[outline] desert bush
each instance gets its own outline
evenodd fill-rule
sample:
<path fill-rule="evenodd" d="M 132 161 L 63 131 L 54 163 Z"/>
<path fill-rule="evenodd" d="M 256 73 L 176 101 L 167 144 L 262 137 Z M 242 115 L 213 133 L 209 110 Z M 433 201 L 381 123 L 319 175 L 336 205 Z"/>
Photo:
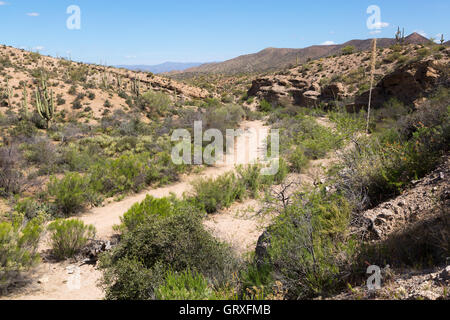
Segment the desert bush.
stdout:
<path fill-rule="evenodd" d="M 161 92 L 148 91 L 142 95 L 137 101 L 137 106 L 142 110 L 148 111 L 152 114 L 156 114 L 162 116 L 164 115 L 171 103 L 171 99 L 165 94 Z"/>
<path fill-rule="evenodd" d="M 178 210 L 185 207 L 184 205 L 180 206 L 178 205 L 179 203 L 173 198 L 163 198 L 159 199 L 148 196 L 142 202 L 134 204 L 124 215 L 121 219 L 122 224 L 120 229 L 123 231 L 131 231 L 135 230 L 138 226 L 145 222 L 146 218 L 151 215 L 166 217 L 176 214 Z"/>
<path fill-rule="evenodd" d="M 25 138 L 30 138 L 36 135 L 38 131 L 37 128 L 41 124 L 37 118 L 36 117 L 35 119 L 33 114 L 30 120 L 23 119 L 17 122 L 16 125 L 9 130 L 11 136 L 20 138 L 27 137 Z M 41 120 L 43 119 L 38 116 Z"/>
<path fill-rule="evenodd" d="M 91 225 L 85 225 L 81 220 L 73 219 L 69 220 L 59 219 L 50 224 L 48 227 L 50 234 L 50 240 L 52 248 L 52 253 L 56 258 L 61 259 L 72 258 L 86 245 L 89 240 L 95 238 L 95 227 Z"/>
<path fill-rule="evenodd" d="M 54 172 L 57 159 L 57 155 L 56 153 L 55 146 L 51 143 L 47 137 L 33 137 L 27 143 L 22 145 L 21 150 L 22 148 L 24 158 L 31 164 L 36 164 L 39 168 L 39 172 L 43 174 L 50 174 Z"/>
<path fill-rule="evenodd" d="M 301 173 L 305 168 L 308 164 L 309 160 L 305 155 L 304 152 L 301 147 L 298 147 L 289 154 L 288 158 L 289 164 L 290 162 L 291 171 L 299 173 Z"/>
<path fill-rule="evenodd" d="M 264 183 L 263 177 L 261 174 L 262 167 L 259 165 L 250 165 L 245 167 L 241 165 L 242 166 L 238 166 L 236 170 L 239 176 L 240 180 L 244 187 L 247 192 L 252 197 L 256 198 Z"/>
<path fill-rule="evenodd" d="M 273 108 L 271 103 L 265 100 L 262 100 L 260 103 L 259 110 L 262 112 L 268 112 L 272 111 Z"/>
<path fill-rule="evenodd" d="M 341 196 L 328 194 L 321 190 L 304 195 L 300 197 L 284 210 L 269 229 L 270 243 L 265 259 L 266 265 L 262 270 L 263 274 L 260 278 L 266 281 L 271 278 L 281 282 L 287 294 L 287 298 L 298 299 L 310 298 L 319 295 L 327 295 L 332 293 L 342 285 L 341 278 L 342 274 L 347 271 L 351 264 L 351 260 L 354 256 L 356 247 L 348 234 L 348 229 L 350 218 L 351 208 L 347 201 Z M 267 276 L 268 270 L 272 270 L 272 277 Z"/>
<path fill-rule="evenodd" d="M 349 55 L 354 53 L 355 51 L 355 47 L 353 46 L 347 46 L 342 49 L 342 54 L 345 55 Z"/>
<path fill-rule="evenodd" d="M 300 148 L 308 159 L 316 159 L 324 157 L 326 153 L 341 146 L 344 138 L 341 134 L 336 132 L 329 128 L 327 128 L 316 123 L 314 119 L 308 116 L 300 115 L 293 118 L 286 118 L 273 124 L 273 129 L 280 129 L 280 148 L 282 153 L 289 156 L 295 148 Z"/>
<path fill-rule="evenodd" d="M 23 189 L 25 179 L 20 167 L 20 163 L 22 159 L 22 155 L 18 149 L 15 145 L 10 145 L 5 147 L 0 148 L 0 195 L 4 195 L 17 194 Z"/>
<path fill-rule="evenodd" d="M 104 271 L 103 285 L 106 291 L 106 298 L 114 300 L 140 300 L 155 299 L 158 287 L 164 286 L 168 270 L 175 272 L 183 272 L 188 269 L 197 272 L 207 279 L 211 284 L 218 285 L 229 280 L 238 266 L 238 262 L 230 248 L 216 239 L 203 227 L 202 220 L 195 207 L 191 207 L 186 203 L 187 208 L 183 214 L 167 215 L 151 214 L 146 216 L 145 221 L 132 231 L 122 234 L 122 241 L 113 250 L 102 257 L 100 266 Z"/>
<path fill-rule="evenodd" d="M 11 222 L 0 222 L 0 292 L 5 292 L 11 284 L 18 280 L 20 276 L 23 272 L 27 271 L 37 263 L 40 258 L 37 251 L 40 237 L 43 230 L 41 218 L 35 218 L 27 222 L 21 215 L 15 215 Z"/>
<path fill-rule="evenodd" d="M 237 200 L 242 200 L 245 196 L 245 187 L 243 184 L 234 173 L 227 173 L 215 179 L 211 178 L 202 179 L 198 180 L 193 183 L 194 194 L 194 198 L 197 205 L 208 213 L 213 213 L 223 208 L 229 207 L 234 202 Z"/>
<path fill-rule="evenodd" d="M 222 132 L 223 135 L 226 136 L 226 129 L 233 129 L 237 128 L 245 116 L 245 113 L 241 106 L 232 104 L 228 104 L 217 108 L 208 108 L 202 116 L 203 126 L 204 131 L 211 129 L 217 129 Z"/>
<path fill-rule="evenodd" d="M 32 198 L 25 198 L 18 201 L 17 202 L 14 207 L 14 211 L 24 216 L 28 221 L 33 219 L 37 217 L 44 217 L 52 214 L 54 210 L 52 206 L 45 203 L 40 202 Z"/>
<path fill-rule="evenodd" d="M 214 292 L 209 285 L 207 279 L 202 275 L 197 272 L 192 272 L 190 269 L 177 273 L 169 271 L 164 280 L 164 284 L 158 287 L 155 294 L 157 300 L 209 300 L 214 299 Z"/>
<path fill-rule="evenodd" d="M 87 179 L 77 173 L 69 173 L 59 180 L 55 177 L 51 177 L 47 187 L 49 195 L 53 197 L 56 207 L 66 216 L 75 213 L 83 207 L 87 199 L 88 189 L 89 185 Z"/>
<path fill-rule="evenodd" d="M 443 100 L 436 98 L 425 105 L 416 112 L 400 117 L 394 128 L 383 130 L 369 137 L 364 137 L 354 140 L 354 146 L 342 154 L 342 169 L 339 173 L 339 179 L 338 186 L 353 203 L 358 211 L 374 206 L 383 201 L 398 194 L 410 181 L 418 179 L 422 177 L 433 169 L 443 154 L 447 152 L 450 138 L 450 129 L 449 122 L 450 110 L 444 96 Z"/>

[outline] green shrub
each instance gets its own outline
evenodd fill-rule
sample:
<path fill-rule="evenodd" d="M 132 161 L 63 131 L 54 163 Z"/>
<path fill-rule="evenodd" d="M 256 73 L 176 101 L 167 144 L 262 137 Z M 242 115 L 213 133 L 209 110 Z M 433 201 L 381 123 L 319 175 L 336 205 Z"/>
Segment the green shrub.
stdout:
<path fill-rule="evenodd" d="M 134 204 L 124 215 L 121 219 L 122 225 L 122 231 L 132 231 L 136 229 L 139 225 L 143 223 L 148 216 L 153 215 L 162 217 L 166 217 L 174 214 L 179 210 L 178 203 L 179 202 L 172 198 L 164 198 L 158 199 L 148 196 L 142 202 Z"/>
<path fill-rule="evenodd" d="M 252 197 L 256 198 L 263 185 L 263 177 L 261 174 L 262 167 L 259 165 L 250 165 L 245 167 L 241 165 L 242 166 L 238 166 L 236 170 L 240 178 L 240 181 L 243 185 L 245 189 L 250 195 Z"/>
<path fill-rule="evenodd" d="M 309 160 L 305 155 L 302 149 L 303 148 L 298 147 L 293 151 L 291 152 L 288 158 L 289 164 L 290 162 L 291 170 L 294 172 L 301 173 L 305 168 L 308 164 Z"/>
<path fill-rule="evenodd" d="M 262 112 L 268 112 L 272 111 L 273 108 L 271 103 L 265 100 L 262 100 L 260 103 L 259 110 Z"/>
<path fill-rule="evenodd" d="M 51 234 L 51 243 L 53 255 L 59 259 L 73 258 L 86 244 L 89 240 L 94 238 L 96 231 L 94 226 L 90 225 L 85 225 L 81 220 L 73 219 L 69 220 L 59 219 L 49 224 L 48 229 Z"/>
<path fill-rule="evenodd" d="M 14 211 L 18 213 L 23 215 L 28 220 L 47 214 L 52 214 L 54 208 L 45 203 L 39 202 L 32 198 L 25 198 L 17 202 L 18 203 L 14 207 Z"/>
<path fill-rule="evenodd" d="M 347 46 L 342 49 L 342 54 L 345 55 L 349 55 L 354 53 L 355 51 L 355 47 L 353 46 Z"/>
<path fill-rule="evenodd" d="M 57 207 L 66 216 L 76 212 L 82 208 L 85 203 L 89 189 L 88 181 L 84 177 L 77 173 L 69 173 L 59 180 L 55 177 L 51 177 L 47 187 L 50 196 L 54 197 L 54 200 Z"/>
<path fill-rule="evenodd" d="M 165 94 L 161 92 L 148 91 L 140 97 L 138 101 L 140 109 L 148 111 L 151 113 L 155 113 L 160 116 L 164 115 L 171 103 L 171 99 Z"/>
<path fill-rule="evenodd" d="M 223 208 L 227 208 L 234 202 L 237 200 L 242 200 L 245 196 L 245 188 L 241 181 L 237 177 L 234 173 L 227 173 L 215 179 L 209 178 L 197 180 L 193 184 L 194 194 L 194 198 L 197 205 L 208 213 L 213 213 Z"/>
<path fill-rule="evenodd" d="M 369 137 L 362 137 L 357 140 L 355 146 L 342 154 L 342 166 L 344 170 L 340 172 L 338 186 L 358 210 L 364 210 L 400 193 L 403 188 L 411 181 L 421 178 L 434 168 L 441 157 L 448 149 L 450 138 L 450 128 L 449 123 L 450 111 L 446 94 L 442 97 L 433 99 L 413 113 L 401 116 L 394 113 L 394 118 L 398 117 L 397 123 L 392 129 L 385 129 Z"/>
<path fill-rule="evenodd" d="M 222 283 L 229 281 L 239 265 L 230 248 L 213 237 L 209 232 L 205 230 L 196 208 L 185 202 L 184 213 L 166 216 L 158 214 L 147 215 L 143 223 L 133 230 L 123 234 L 121 242 L 110 252 L 102 256 L 100 266 L 104 271 L 103 286 L 106 292 L 106 298 L 114 300 L 140 300 L 155 299 L 158 287 L 164 286 L 168 270 L 175 272 L 184 272 L 188 269 L 197 272 L 207 279 L 213 285 L 220 287 Z"/>
<path fill-rule="evenodd" d="M 40 237 L 43 230 L 41 218 L 35 218 L 27 222 L 22 216 L 18 215 L 14 217 L 12 222 L 0 222 L 0 291 L 5 292 L 12 283 L 14 283 L 23 272 L 27 271 L 37 263 L 40 258 L 37 252 Z"/>
<path fill-rule="evenodd" d="M 269 229 L 270 237 L 270 245 L 267 252 L 266 262 L 272 270 L 274 279 L 279 279 L 287 293 L 287 298 L 296 299 L 312 298 L 318 295 L 327 295 L 332 293 L 342 285 L 340 274 L 348 271 L 355 253 L 356 247 L 349 237 L 348 232 L 351 209 L 348 203 L 343 197 L 336 195 L 328 195 L 323 191 L 308 194 L 297 200 L 280 215 Z M 263 272 L 267 273 L 267 269 Z"/>
<path fill-rule="evenodd" d="M 187 270 L 179 273 L 168 271 L 164 283 L 164 284 L 156 289 L 156 300 L 210 300 L 214 298 L 214 293 L 204 276 L 196 272 L 191 272 L 191 270 Z"/>

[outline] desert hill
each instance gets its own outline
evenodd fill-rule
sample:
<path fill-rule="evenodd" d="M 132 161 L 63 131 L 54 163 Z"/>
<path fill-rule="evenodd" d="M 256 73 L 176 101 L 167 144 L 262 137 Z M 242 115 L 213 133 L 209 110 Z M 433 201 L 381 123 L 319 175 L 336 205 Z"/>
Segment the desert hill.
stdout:
<path fill-rule="evenodd" d="M 352 40 L 343 44 L 335 45 L 315 45 L 310 47 L 299 49 L 275 48 L 268 48 L 254 54 L 245 55 L 220 63 L 205 64 L 201 66 L 185 70 L 184 72 L 172 75 L 176 78 L 181 78 L 200 73 L 220 73 L 229 74 L 248 73 L 272 71 L 285 68 L 297 64 L 302 64 L 310 60 L 339 54 L 344 47 L 350 46 L 354 46 L 356 51 L 362 51 L 369 50 L 372 39 L 366 40 Z M 424 44 L 430 41 L 417 33 L 414 33 L 405 38 L 405 42 L 409 44 Z M 382 38 L 378 40 L 378 47 L 386 48 L 396 43 L 396 39 L 386 38 Z"/>
<path fill-rule="evenodd" d="M 160 92 L 177 101 L 187 101 L 191 99 L 204 98 L 208 96 L 208 91 L 193 87 L 176 81 L 148 73 L 97 65 L 86 64 L 40 55 L 39 53 L 31 52 L 6 46 L 0 46 L 0 73 L 1 77 L 0 88 L 2 93 L 6 96 L 3 107 L 10 107 L 17 110 L 22 105 L 24 87 L 26 88 L 30 106 L 32 105 L 36 89 L 41 80 L 42 74 L 46 77 L 49 88 L 53 91 L 58 113 L 63 111 L 66 117 L 84 118 L 88 122 L 96 121 L 103 115 L 110 113 L 117 109 L 129 110 L 127 99 L 134 94 L 137 86 L 140 95 L 147 91 Z"/>

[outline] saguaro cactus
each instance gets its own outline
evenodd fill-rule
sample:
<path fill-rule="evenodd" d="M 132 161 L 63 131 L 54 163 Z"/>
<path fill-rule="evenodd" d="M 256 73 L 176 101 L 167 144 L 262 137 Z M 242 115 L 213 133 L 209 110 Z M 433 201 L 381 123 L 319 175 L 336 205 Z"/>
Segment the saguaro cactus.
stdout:
<path fill-rule="evenodd" d="M 8 102 L 8 106 L 11 107 L 12 107 L 12 103 L 11 100 L 13 92 L 11 87 L 9 85 L 9 81 L 7 78 L 6 83 L 6 85 L 5 94 L 7 98 Z"/>
<path fill-rule="evenodd" d="M 46 127 L 48 130 L 50 121 L 53 119 L 55 109 L 54 104 L 53 92 L 50 89 L 50 94 L 48 91 L 46 82 L 43 77 L 41 80 L 41 86 L 38 86 L 36 93 L 36 106 L 38 114 L 46 121 Z"/>
<path fill-rule="evenodd" d="M 137 98 L 138 97 L 140 96 L 140 81 L 136 76 L 132 82 L 132 90 L 134 94 L 135 94 Z"/>
<path fill-rule="evenodd" d="M 400 43 L 401 39 L 401 34 L 400 27 L 398 27 L 398 29 L 395 35 L 396 42 L 397 44 Z"/>
<path fill-rule="evenodd" d="M 443 33 L 442 35 L 441 33 L 441 37 L 440 41 L 441 45 L 443 45 L 445 40 L 444 37 Z"/>
<path fill-rule="evenodd" d="M 120 90 L 122 86 L 122 79 L 120 75 L 118 74 L 116 74 L 117 82 L 118 89 Z"/>
<path fill-rule="evenodd" d="M 109 87 L 109 82 L 108 75 L 106 69 L 105 70 L 102 76 L 102 85 L 104 89 L 108 89 Z"/>

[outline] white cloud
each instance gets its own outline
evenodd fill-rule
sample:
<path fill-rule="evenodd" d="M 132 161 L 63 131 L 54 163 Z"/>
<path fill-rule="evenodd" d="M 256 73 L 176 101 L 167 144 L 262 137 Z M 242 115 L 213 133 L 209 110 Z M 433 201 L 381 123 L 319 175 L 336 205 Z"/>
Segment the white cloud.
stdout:
<path fill-rule="evenodd" d="M 334 29 L 333 31 L 332 29 L 329 33 L 332 35 L 336 34 L 335 33 Z"/>
<path fill-rule="evenodd" d="M 45 47 L 41 46 L 37 46 L 33 48 L 33 49 L 37 51 L 41 51 L 45 49 Z"/>
<path fill-rule="evenodd" d="M 0 6 L 8 5 L 7 4 L 7 2 L 1 1 L 0 2 Z"/>
<path fill-rule="evenodd" d="M 135 55 L 128 55 L 124 57 L 127 59 L 135 59 L 138 57 Z"/>
<path fill-rule="evenodd" d="M 369 33 L 373 35 L 378 34 L 382 33 L 381 32 L 381 30 L 377 30 L 369 32 Z"/>
<path fill-rule="evenodd" d="M 32 17 L 36 17 L 40 15 L 39 13 L 35 12 L 30 12 L 32 13 L 27 13 L 28 16 Z"/>
<path fill-rule="evenodd" d="M 321 44 L 322 45 L 333 45 L 337 44 L 333 41 L 329 41 L 331 40 L 327 41 L 326 41 Z"/>

